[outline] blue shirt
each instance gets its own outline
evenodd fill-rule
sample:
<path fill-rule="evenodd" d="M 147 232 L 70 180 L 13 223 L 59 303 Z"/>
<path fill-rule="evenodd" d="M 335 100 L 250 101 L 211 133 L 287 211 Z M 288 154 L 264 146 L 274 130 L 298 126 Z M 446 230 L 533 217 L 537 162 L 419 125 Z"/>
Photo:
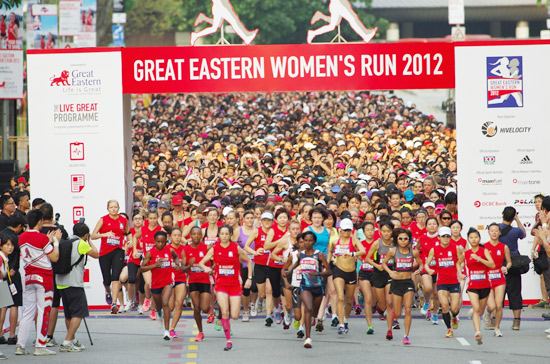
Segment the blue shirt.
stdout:
<path fill-rule="evenodd" d="M 525 238 L 525 233 L 521 229 L 516 227 L 512 227 L 512 228 L 506 235 L 499 238 L 499 241 L 508 246 L 511 254 L 519 254 L 518 244 L 518 240 Z M 501 223 L 499 225 L 501 230 L 508 225 Z"/>

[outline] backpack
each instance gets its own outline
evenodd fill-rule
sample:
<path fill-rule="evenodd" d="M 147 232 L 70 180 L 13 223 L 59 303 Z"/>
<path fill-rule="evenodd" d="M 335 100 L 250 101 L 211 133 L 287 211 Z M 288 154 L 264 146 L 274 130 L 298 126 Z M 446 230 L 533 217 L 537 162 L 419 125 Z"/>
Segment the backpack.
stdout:
<path fill-rule="evenodd" d="M 61 275 L 70 273 L 73 268 L 81 262 L 85 255 L 80 255 L 76 262 L 72 265 L 71 262 L 73 244 L 76 240 L 77 243 L 80 239 L 76 238 L 71 240 L 62 239 L 59 244 L 59 257 L 57 262 L 52 262 L 53 270 L 55 274 L 59 274 Z"/>

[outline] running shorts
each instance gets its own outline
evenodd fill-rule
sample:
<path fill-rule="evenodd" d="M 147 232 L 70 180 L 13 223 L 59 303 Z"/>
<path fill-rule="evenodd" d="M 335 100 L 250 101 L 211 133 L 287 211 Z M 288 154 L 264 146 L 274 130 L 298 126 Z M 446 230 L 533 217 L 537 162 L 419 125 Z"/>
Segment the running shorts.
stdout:
<path fill-rule="evenodd" d="M 484 288 L 480 289 L 468 289 L 467 292 L 470 292 L 478 295 L 480 300 L 487 298 L 489 296 L 491 289 L 492 288 Z"/>
<path fill-rule="evenodd" d="M 77 318 L 84 318 L 89 316 L 88 306 L 85 292 L 83 287 L 69 287 L 58 291 L 63 301 L 63 306 L 64 314 L 66 319 Z"/>
<path fill-rule="evenodd" d="M 301 303 L 300 288 L 298 287 L 291 287 L 292 299 L 292 307 L 295 308 L 299 308 L 301 307 Z"/>
<path fill-rule="evenodd" d="M 189 292 L 192 292 L 197 291 L 201 293 L 211 293 L 210 284 L 202 283 L 189 283 Z"/>
<path fill-rule="evenodd" d="M 153 289 L 152 287 L 151 290 L 152 294 L 162 294 L 163 289 L 166 287 L 165 285 L 165 287 L 157 288 Z M 169 286 L 173 288 L 174 286 L 170 284 Z"/>
<path fill-rule="evenodd" d="M 391 281 L 390 292 L 390 293 L 399 296 L 403 297 L 405 293 L 410 292 L 414 292 L 414 283 L 411 279 L 395 280 L 395 279 Z"/>
<path fill-rule="evenodd" d="M 309 287 L 301 286 L 300 289 L 302 291 L 307 291 L 311 293 L 314 298 L 322 296 L 324 296 L 325 292 L 324 293 L 324 288 L 323 286 Z"/>
<path fill-rule="evenodd" d="M 218 283 L 217 282 L 216 287 L 216 292 L 229 294 L 227 295 L 231 297 L 234 296 L 241 296 L 242 294 L 242 290 L 241 285 L 225 285 Z"/>
<path fill-rule="evenodd" d="M 263 265 L 255 264 L 254 267 L 254 281 L 258 284 L 264 284 L 267 278 L 268 271 L 267 273 L 268 266 L 267 265 Z"/>
<path fill-rule="evenodd" d="M 460 283 L 456 283 L 458 284 L 442 284 L 444 285 L 438 284 L 437 286 L 437 290 L 444 290 L 449 292 L 450 293 L 460 293 Z"/>
<path fill-rule="evenodd" d="M 368 271 L 360 270 L 358 276 L 360 281 L 364 281 L 366 280 L 370 282 L 372 278 L 373 273 L 372 271 Z"/>
<path fill-rule="evenodd" d="M 350 272 L 346 272 L 335 266 L 332 271 L 332 276 L 333 280 L 337 278 L 339 278 L 343 279 L 346 285 L 356 284 L 357 282 L 357 274 L 355 270 L 354 270 Z"/>
<path fill-rule="evenodd" d="M 124 265 L 124 261 L 125 255 L 123 250 L 117 247 L 115 250 L 105 255 L 99 257 L 99 262 L 103 279 L 103 283 L 106 287 L 110 286 L 112 281 L 118 281 L 121 272 Z"/>
<path fill-rule="evenodd" d="M 378 288 L 383 288 L 387 285 L 391 283 L 391 280 L 388 273 L 385 271 L 374 271 L 371 278 L 371 283 L 373 287 Z"/>
<path fill-rule="evenodd" d="M 281 269 L 283 268 L 276 268 L 267 266 L 267 277 L 270 281 L 271 286 L 272 290 L 272 295 L 275 299 L 281 296 Z"/>

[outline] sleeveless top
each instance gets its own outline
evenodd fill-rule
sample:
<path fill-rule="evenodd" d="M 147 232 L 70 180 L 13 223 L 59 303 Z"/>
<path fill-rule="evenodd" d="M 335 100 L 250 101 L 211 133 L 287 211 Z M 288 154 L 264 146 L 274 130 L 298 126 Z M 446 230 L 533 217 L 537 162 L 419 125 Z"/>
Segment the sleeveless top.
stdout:
<path fill-rule="evenodd" d="M 244 250 L 244 248 L 248 239 L 249 235 L 246 235 L 243 230 L 243 226 L 239 226 L 239 237 L 237 242 L 241 248 L 242 249 Z M 245 261 L 243 261 L 242 264 L 243 268 L 247 268 L 249 264 Z M 247 254 L 249 258 L 253 261 L 254 259 L 254 255 Z M 253 241 L 250 246 L 253 250 L 254 248 L 254 241 Z"/>
<path fill-rule="evenodd" d="M 241 285 L 242 283 L 240 268 L 240 261 L 238 253 L 238 244 L 236 243 L 230 242 L 228 246 L 224 248 L 220 243 L 216 243 L 213 248 L 213 259 L 215 266 L 215 279 L 217 285 Z"/>
<path fill-rule="evenodd" d="M 316 249 L 312 255 L 307 255 L 304 250 L 300 252 L 300 264 L 302 275 L 300 286 L 309 288 L 314 287 L 322 287 L 323 283 L 321 277 L 322 276 L 308 276 L 307 273 L 310 272 L 321 272 L 321 263 L 319 259 L 319 255 L 321 252 Z"/>
<path fill-rule="evenodd" d="M 313 247 L 313 249 L 318 250 L 322 253 L 326 255 L 327 255 L 329 240 L 330 240 L 330 236 L 328 230 L 323 226 L 322 225 L 323 231 L 320 233 L 315 232 L 311 226 L 309 226 L 309 231 L 313 232 L 316 236 L 317 240 Z"/>
<path fill-rule="evenodd" d="M 361 268 L 359 268 L 363 271 L 372 272 L 374 268 L 372 265 L 366 262 L 366 258 L 369 250 L 370 250 L 370 248 L 374 242 L 374 240 L 372 243 L 368 243 L 366 240 L 362 240 L 361 243 L 365 249 L 365 250 L 367 254 L 363 255 L 361 258 Z"/>
<path fill-rule="evenodd" d="M 450 244 L 445 248 L 440 245 L 434 247 L 434 260 L 436 261 L 437 271 L 437 284 L 443 285 L 450 284 L 459 284 L 458 273 L 456 269 L 456 264 L 458 260 L 457 253 L 456 245 Z"/>
<path fill-rule="evenodd" d="M 151 259 L 149 265 L 155 264 L 159 260 L 162 262 L 161 265 L 153 269 L 151 274 L 151 288 L 154 289 L 164 288 L 165 286 L 174 284 L 174 275 L 172 265 L 173 260 L 170 246 L 167 244 L 163 249 L 159 251 L 158 249 L 154 248 L 150 250 Z"/>
<path fill-rule="evenodd" d="M 484 248 L 490 252 L 493 259 L 495 263 L 495 268 L 488 268 L 488 278 L 492 285 L 495 287 L 506 282 L 504 275 L 502 273 L 501 268 L 504 264 L 505 258 L 505 247 L 507 246 L 500 242 L 494 247 L 490 242 L 484 243 Z"/>
<path fill-rule="evenodd" d="M 376 257 L 375 261 L 379 264 L 381 264 L 384 260 L 389 251 L 392 247 L 393 246 L 387 246 L 383 244 L 382 239 L 379 239 L 379 247 L 376 253 Z M 392 267 L 394 263 L 394 259 L 393 258 L 388 261 L 387 265 L 390 269 Z"/>
<path fill-rule="evenodd" d="M 193 258 L 195 258 L 194 262 L 190 268 L 188 272 L 188 283 L 199 283 L 210 284 L 210 275 L 206 273 L 200 268 L 198 264 L 207 254 L 208 248 L 205 243 L 201 243 L 195 248 L 190 244 L 185 246 L 184 249 L 188 262 Z M 208 261 L 204 263 L 207 267 L 211 267 L 211 263 L 212 262 Z"/>
<path fill-rule="evenodd" d="M 117 219 L 113 219 L 108 215 L 102 216 L 102 226 L 99 232 L 101 234 L 109 232 L 113 232 L 115 236 L 111 237 L 101 237 L 100 256 L 103 256 L 119 248 L 124 249 L 125 233 L 125 228 L 127 223 L 127 219 L 123 216 L 119 215 Z"/>
<path fill-rule="evenodd" d="M 397 272 L 413 272 L 413 263 L 414 259 L 411 248 L 408 248 L 408 254 L 401 254 L 399 247 L 396 247 L 394 258 L 394 270 Z"/>
<path fill-rule="evenodd" d="M 274 236 L 273 237 L 272 242 L 274 242 L 282 238 L 286 233 L 288 228 L 287 228 L 283 231 L 278 228 L 277 224 L 273 224 L 272 228 L 274 232 Z M 272 259 L 271 260 L 271 256 L 268 261 L 268 266 L 274 268 L 283 268 L 284 264 L 283 262 L 276 261 Z M 278 258 L 283 256 L 283 251 L 282 251 L 277 254 Z M 274 250 L 276 246 L 271 249 L 270 248 L 270 252 Z"/>
<path fill-rule="evenodd" d="M 485 259 L 485 253 L 486 249 L 480 246 L 477 252 L 475 253 L 470 249 L 464 253 L 465 257 L 465 265 L 467 269 L 468 277 L 468 289 L 479 289 L 490 288 L 490 283 L 488 279 L 487 273 L 488 267 L 482 263 L 477 261 L 472 258 L 473 255 L 477 255 L 483 259 Z"/>
<path fill-rule="evenodd" d="M 339 239 L 334 247 L 334 255 L 338 257 L 338 256 L 342 256 L 346 254 L 350 254 L 352 252 L 356 252 L 356 250 L 353 244 L 352 239 L 350 236 L 349 241 L 346 245 L 341 243 L 341 239 Z"/>
<path fill-rule="evenodd" d="M 264 247 L 265 242 L 267 235 L 266 231 L 264 233 L 263 227 L 259 227 L 258 230 L 257 236 L 254 242 L 255 246 L 255 250 L 257 250 Z M 264 251 L 264 254 L 260 255 L 254 256 L 254 263 L 259 265 L 266 266 L 269 258 L 270 251 Z"/>
<path fill-rule="evenodd" d="M 187 280 L 186 273 L 181 271 L 180 269 L 174 269 L 174 278 L 175 282 L 187 282 Z M 173 247 L 170 243 L 170 248 L 176 253 L 180 260 L 181 263 L 182 261 L 182 252 L 184 252 L 184 245 L 180 244 L 177 248 Z"/>

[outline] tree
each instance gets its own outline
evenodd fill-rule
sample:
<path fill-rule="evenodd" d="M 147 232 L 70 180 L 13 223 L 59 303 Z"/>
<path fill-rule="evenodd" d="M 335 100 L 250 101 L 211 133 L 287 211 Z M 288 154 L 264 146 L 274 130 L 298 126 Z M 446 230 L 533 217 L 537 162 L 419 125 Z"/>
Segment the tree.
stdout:
<path fill-rule="evenodd" d="M 251 29 L 259 28 L 259 32 L 255 42 L 259 44 L 295 44 L 306 43 L 307 29 L 319 27 L 321 22 L 312 27 L 310 21 L 315 11 L 319 10 L 328 15 L 328 0 L 232 0 L 232 5 L 246 28 Z M 127 0 L 126 4 L 128 16 L 127 32 L 130 34 L 134 32 L 149 32 L 153 35 L 158 35 L 168 31 L 194 31 L 193 24 L 198 14 L 202 12 L 211 17 L 211 2 L 207 0 L 165 0 L 149 1 Z M 385 19 L 380 19 L 367 12 L 373 0 L 356 0 L 354 4 L 356 12 L 367 27 L 379 26 L 378 38 L 384 34 L 389 25 Z M 347 40 L 352 41 L 360 39 L 351 29 L 347 23 L 342 21 L 342 33 Z M 316 38 L 316 41 L 329 41 L 335 34 L 327 34 Z M 209 42 L 215 42 L 216 37 L 211 35 Z"/>
<path fill-rule="evenodd" d="M 23 0 L 1 0 L 0 3 L 0 8 L 7 9 L 17 8 L 17 7 L 21 6 Z"/>

